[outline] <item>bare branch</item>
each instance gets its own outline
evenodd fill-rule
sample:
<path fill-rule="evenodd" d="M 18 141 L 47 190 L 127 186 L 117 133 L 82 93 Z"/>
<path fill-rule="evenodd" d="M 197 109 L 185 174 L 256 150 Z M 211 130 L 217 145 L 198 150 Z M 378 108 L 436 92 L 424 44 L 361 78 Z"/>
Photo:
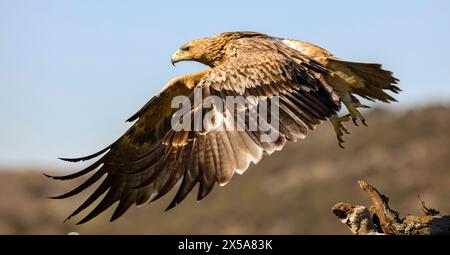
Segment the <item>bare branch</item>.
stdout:
<path fill-rule="evenodd" d="M 426 207 L 424 202 L 420 199 L 425 216 L 408 216 L 402 220 L 398 211 L 390 209 L 389 204 L 389 198 L 381 193 L 374 187 L 364 181 L 358 181 L 360 188 L 367 193 L 371 200 L 373 205 L 369 208 L 359 205 L 357 206 L 340 202 L 333 206 L 332 211 L 338 217 L 340 221 L 348 227 L 352 233 L 357 235 L 378 234 L 413 235 L 450 234 L 450 216 L 441 216 L 436 209 Z"/>

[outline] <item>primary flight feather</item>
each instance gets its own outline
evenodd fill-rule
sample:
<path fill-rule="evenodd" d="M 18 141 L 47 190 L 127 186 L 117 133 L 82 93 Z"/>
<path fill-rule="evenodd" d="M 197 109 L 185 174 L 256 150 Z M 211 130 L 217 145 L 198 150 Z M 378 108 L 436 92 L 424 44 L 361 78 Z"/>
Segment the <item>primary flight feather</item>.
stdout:
<path fill-rule="evenodd" d="M 386 102 L 396 101 L 386 91 L 397 93 L 401 90 L 395 85 L 398 80 L 388 71 L 383 70 L 379 64 L 351 62 L 340 60 L 325 50 L 312 44 L 290 39 L 276 37 L 254 32 L 226 32 L 212 37 L 193 40 L 181 46 L 172 57 L 172 64 L 182 61 L 196 61 L 209 66 L 205 70 L 173 79 L 164 88 L 127 121 L 136 121 L 124 135 L 104 149 L 90 156 L 62 160 L 74 162 L 98 158 L 93 164 L 78 172 L 64 176 L 48 176 L 58 180 L 69 180 L 94 172 L 85 182 L 69 192 L 53 198 L 63 199 L 78 194 L 104 177 L 96 189 L 67 219 L 78 214 L 104 195 L 98 204 L 79 223 L 87 222 L 118 202 L 111 220 L 117 219 L 133 204 L 142 205 L 160 198 L 179 183 L 178 191 L 167 209 L 177 206 L 198 183 L 197 201 L 208 195 L 216 183 L 223 185 L 229 182 L 234 173 L 243 173 L 252 162 L 256 164 L 263 156 L 282 149 L 286 142 L 304 138 L 308 132 L 324 121 L 331 120 L 341 147 L 343 142 L 342 137 L 346 130 L 343 123 L 352 118 L 356 125 L 358 120 L 365 124 L 365 118 L 357 109 L 365 106 L 359 102 L 355 95 L 371 100 Z M 218 116 L 222 120 L 218 126 L 197 131 L 175 130 L 170 123 L 176 110 L 171 105 L 173 98 L 180 95 L 193 99 L 195 89 L 201 90 L 202 100 L 211 95 L 225 102 L 228 96 L 252 96 L 264 98 L 279 97 L 279 135 L 275 141 L 262 141 L 258 138 L 264 131 L 252 130 L 237 131 L 230 128 L 225 116 Z M 343 102 L 350 114 L 342 117 L 337 114 Z M 188 110 L 193 113 L 200 111 L 195 105 Z"/>

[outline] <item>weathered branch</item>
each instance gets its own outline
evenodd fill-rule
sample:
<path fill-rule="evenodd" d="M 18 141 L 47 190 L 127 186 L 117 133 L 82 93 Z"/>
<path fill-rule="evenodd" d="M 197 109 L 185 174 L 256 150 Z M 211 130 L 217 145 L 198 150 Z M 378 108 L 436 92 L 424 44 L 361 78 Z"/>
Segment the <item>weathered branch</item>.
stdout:
<path fill-rule="evenodd" d="M 441 216 L 439 212 L 435 209 L 426 207 L 424 202 L 419 198 L 425 215 L 421 216 L 408 216 L 402 219 L 397 211 L 391 210 L 388 203 L 390 199 L 381 193 L 375 188 L 364 181 L 359 181 L 358 183 L 361 189 L 367 193 L 371 200 L 373 205 L 369 208 L 359 205 L 357 206 L 340 202 L 333 206 L 332 211 L 350 230 L 354 234 L 358 235 L 377 234 L 410 235 L 429 235 L 450 234 L 450 216 Z"/>

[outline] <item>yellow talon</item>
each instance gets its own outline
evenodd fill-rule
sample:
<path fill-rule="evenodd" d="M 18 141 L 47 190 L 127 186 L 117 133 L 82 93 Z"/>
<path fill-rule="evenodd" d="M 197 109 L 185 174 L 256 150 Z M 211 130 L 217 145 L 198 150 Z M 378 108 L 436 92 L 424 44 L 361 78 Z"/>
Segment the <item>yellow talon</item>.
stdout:
<path fill-rule="evenodd" d="M 349 134 L 350 134 L 346 128 L 343 123 L 349 121 L 351 116 L 352 115 L 348 114 L 347 115 L 340 117 L 336 115 L 333 116 L 330 120 L 332 124 L 337 137 L 338 143 L 338 145 L 342 148 L 344 148 L 343 144 L 344 142 L 343 138 L 344 133 Z"/>
<path fill-rule="evenodd" d="M 357 120 L 360 120 L 363 124 L 363 125 L 367 126 L 366 120 L 364 116 L 356 109 L 359 108 L 371 108 L 358 102 L 352 102 L 350 103 L 344 103 L 346 107 L 348 110 L 353 122 L 357 127 L 358 125 Z"/>

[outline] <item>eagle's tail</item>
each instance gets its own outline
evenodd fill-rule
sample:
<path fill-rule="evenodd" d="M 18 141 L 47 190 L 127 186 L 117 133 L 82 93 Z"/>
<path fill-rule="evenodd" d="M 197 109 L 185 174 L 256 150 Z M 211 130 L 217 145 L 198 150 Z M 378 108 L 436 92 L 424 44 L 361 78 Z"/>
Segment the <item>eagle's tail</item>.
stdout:
<path fill-rule="evenodd" d="M 373 101 L 378 100 L 387 103 L 398 101 L 386 92 L 390 91 L 396 94 L 402 91 L 396 84 L 397 84 L 399 80 L 393 76 L 393 72 L 382 69 L 382 65 L 374 63 L 363 63 L 344 61 L 336 59 L 329 59 L 334 64 L 339 65 L 343 65 L 346 67 L 357 76 L 363 80 L 365 86 L 351 87 L 352 92 L 366 99 Z"/>

